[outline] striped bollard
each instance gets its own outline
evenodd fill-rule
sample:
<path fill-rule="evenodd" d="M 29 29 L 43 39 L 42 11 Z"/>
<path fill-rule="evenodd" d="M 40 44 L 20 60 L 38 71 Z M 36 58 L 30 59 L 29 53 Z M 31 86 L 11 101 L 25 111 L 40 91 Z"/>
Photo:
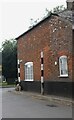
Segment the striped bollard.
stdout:
<path fill-rule="evenodd" d="M 18 80 L 20 83 L 20 62 L 18 58 Z"/>
<path fill-rule="evenodd" d="M 44 92 L 44 73 L 43 60 L 43 52 L 41 52 L 41 93 L 43 96 Z"/>

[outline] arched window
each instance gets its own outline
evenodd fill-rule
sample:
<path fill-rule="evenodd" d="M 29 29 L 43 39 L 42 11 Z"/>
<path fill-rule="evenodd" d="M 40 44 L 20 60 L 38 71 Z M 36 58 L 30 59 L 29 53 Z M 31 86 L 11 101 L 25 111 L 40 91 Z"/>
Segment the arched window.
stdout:
<path fill-rule="evenodd" d="M 68 75 L 68 69 L 67 60 L 67 56 L 61 56 L 59 59 L 59 63 L 60 75 L 62 77 L 67 77 Z"/>
<path fill-rule="evenodd" d="M 25 65 L 25 81 L 33 81 L 33 62 L 27 62 Z"/>

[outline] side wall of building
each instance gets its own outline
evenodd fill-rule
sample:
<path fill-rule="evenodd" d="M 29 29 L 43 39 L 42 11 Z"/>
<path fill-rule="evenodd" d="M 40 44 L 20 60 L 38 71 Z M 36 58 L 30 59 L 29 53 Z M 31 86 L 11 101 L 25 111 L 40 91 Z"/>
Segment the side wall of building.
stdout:
<path fill-rule="evenodd" d="M 30 89 L 28 90 L 40 91 L 40 87 L 41 71 L 41 51 L 43 51 L 44 55 L 43 60 L 44 58 L 44 74 L 45 88 L 45 92 L 53 90 L 52 91 L 55 92 L 55 90 L 54 88 L 56 88 L 56 94 L 57 92 L 59 87 L 61 87 L 61 89 L 60 91 L 64 92 L 64 90 L 66 91 L 65 93 L 66 95 L 66 92 L 71 94 L 71 90 L 69 91 L 67 91 L 69 87 L 71 88 L 71 83 L 70 83 L 72 79 L 72 28 L 71 24 L 67 21 L 64 20 L 57 16 L 52 16 L 52 17 L 46 20 L 32 29 L 32 30 L 26 33 L 26 34 L 19 38 L 18 43 L 18 59 L 22 60 L 22 62 L 20 64 L 20 77 L 23 82 L 22 84 L 24 89 L 26 90 Z M 59 57 L 61 56 L 63 55 L 67 56 L 68 62 L 68 72 L 69 76 L 64 78 L 61 78 L 59 72 Z M 24 66 L 26 62 L 33 62 L 34 82 L 25 82 L 22 80 L 25 80 L 25 71 Z M 49 88 L 51 88 L 50 86 L 54 86 L 52 88 L 51 90 Z M 55 83 L 56 81 L 56 86 L 55 86 L 54 82 Z M 68 84 L 67 86 L 66 88 L 66 84 Z M 55 64 L 56 62 L 56 66 Z M 62 84 L 62 88 L 61 86 Z"/>

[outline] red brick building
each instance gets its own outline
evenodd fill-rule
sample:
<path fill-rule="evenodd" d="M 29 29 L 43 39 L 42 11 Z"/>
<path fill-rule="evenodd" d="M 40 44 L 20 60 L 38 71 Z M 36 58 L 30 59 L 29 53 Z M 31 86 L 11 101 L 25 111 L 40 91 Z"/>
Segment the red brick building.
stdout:
<path fill-rule="evenodd" d="M 67 9 L 62 12 L 58 14 L 52 14 L 48 17 L 40 22 L 24 33 L 18 37 L 16 38 L 18 47 L 17 49 L 18 51 L 18 80 L 21 81 L 22 87 L 25 90 L 40 92 L 41 90 L 41 82 L 44 89 L 44 93 L 49 94 L 55 94 L 60 95 L 71 96 L 72 75 L 72 60 L 73 56 L 72 52 L 73 36 L 74 29 L 73 26 L 73 13 L 72 9 L 73 5 L 73 1 L 71 2 L 67 1 Z"/>

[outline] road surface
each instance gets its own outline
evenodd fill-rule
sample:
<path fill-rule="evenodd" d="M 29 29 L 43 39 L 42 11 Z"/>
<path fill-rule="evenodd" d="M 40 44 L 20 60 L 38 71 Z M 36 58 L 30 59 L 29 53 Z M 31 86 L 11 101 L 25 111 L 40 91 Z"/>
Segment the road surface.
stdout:
<path fill-rule="evenodd" d="M 2 89 L 0 87 L 0 120 L 1 120 L 2 116 Z"/>
<path fill-rule="evenodd" d="M 56 104 L 46 100 L 41 100 L 36 98 L 32 96 L 30 96 L 26 94 L 25 95 L 21 94 L 17 94 L 11 91 L 13 91 L 13 88 L 3 88 L 2 91 L 2 118 L 72 118 L 72 108 L 73 107 L 67 106 Z"/>

